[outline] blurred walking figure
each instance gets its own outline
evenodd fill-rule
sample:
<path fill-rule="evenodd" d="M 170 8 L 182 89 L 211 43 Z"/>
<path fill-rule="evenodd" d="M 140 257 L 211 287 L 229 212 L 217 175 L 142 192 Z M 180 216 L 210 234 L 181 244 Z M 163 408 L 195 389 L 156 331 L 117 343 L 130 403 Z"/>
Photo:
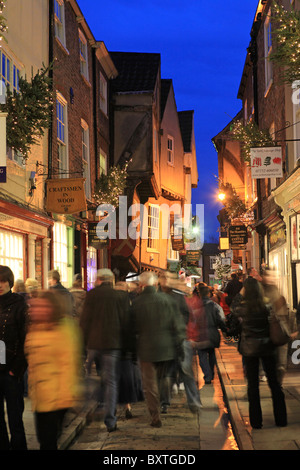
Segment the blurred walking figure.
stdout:
<path fill-rule="evenodd" d="M 13 292 L 23 296 L 26 301 L 28 298 L 28 293 L 27 295 L 25 284 L 23 280 L 19 279 L 18 278 L 15 282 L 12 290 Z"/>
<path fill-rule="evenodd" d="M 199 391 L 197 387 L 193 371 L 193 358 L 194 350 L 191 342 L 189 336 L 186 337 L 188 338 L 183 340 L 183 358 L 177 358 L 171 363 L 171 367 L 165 380 L 173 380 L 177 377 L 178 384 L 183 383 L 189 409 L 194 413 L 198 411 L 203 407 L 200 398 Z M 180 313 L 188 331 L 198 313 L 197 306 L 193 301 L 193 296 L 189 297 L 185 295 L 182 291 L 178 290 L 178 282 L 173 273 L 165 272 L 160 277 L 160 284 L 162 291 L 170 295 L 175 301 L 179 309 Z M 171 393 L 170 388 L 166 386 L 164 389 L 166 396 L 161 397 L 162 413 L 166 413 L 171 400 Z"/>
<path fill-rule="evenodd" d="M 65 305 L 64 310 L 66 314 L 72 317 L 76 315 L 75 308 L 75 301 L 73 296 L 69 290 L 61 284 L 60 277 L 60 273 L 56 270 L 52 270 L 48 272 L 48 277 L 49 289 L 52 289 L 62 296 L 62 302 L 66 304 Z"/>
<path fill-rule="evenodd" d="M 186 337 L 185 325 L 180 314 L 176 303 L 171 296 L 165 293 L 157 291 L 157 279 L 154 273 L 150 272 L 143 272 L 140 276 L 139 280 L 142 291 L 138 297 L 132 302 L 132 309 L 136 325 L 137 341 L 137 351 L 141 369 L 144 392 L 148 408 L 151 418 L 151 426 L 157 427 L 161 427 L 162 423 L 160 417 L 160 403 L 161 389 L 162 385 L 166 386 L 170 389 L 170 385 L 163 380 L 166 376 L 172 362 L 177 356 L 182 357 L 183 353 L 183 342 Z"/>
<path fill-rule="evenodd" d="M 57 450 L 57 445 L 62 429 L 63 419 L 68 409 L 77 406 L 81 396 L 81 380 L 80 376 L 81 370 L 80 366 L 81 354 L 81 339 L 80 330 L 65 312 L 61 297 L 54 291 L 39 292 L 38 297 L 31 299 L 29 311 L 30 325 L 25 344 L 25 352 L 28 363 L 28 386 L 31 403 L 34 414 L 37 437 L 40 444 L 40 450 Z"/>
<path fill-rule="evenodd" d="M 242 282 L 240 282 L 240 281 L 237 274 L 236 273 L 232 273 L 231 275 L 231 279 L 227 284 L 224 290 L 224 293 L 228 295 L 227 296 L 225 300 L 228 306 L 230 306 L 235 296 L 239 293 L 243 286 Z"/>
<path fill-rule="evenodd" d="M 24 344 L 26 332 L 27 320 L 27 305 L 23 297 L 11 291 L 14 284 L 14 276 L 10 268 L 6 266 L 0 266 L 0 340 L 5 346 L 5 361 L 1 353 L 0 370 L 0 450 L 27 450 L 27 446 L 22 416 L 24 411 L 23 388 L 23 376 L 27 366 L 24 351 Z M 4 402 L 6 402 L 6 410 L 8 419 L 10 435 L 10 440 L 7 430 L 5 419 L 5 411 Z"/>
<path fill-rule="evenodd" d="M 132 313 L 130 309 L 128 312 L 129 329 L 130 333 L 124 339 L 122 355 L 120 365 L 119 388 L 118 403 L 125 405 L 125 417 L 130 420 L 133 416 L 132 411 L 132 404 L 144 400 L 144 397 L 142 389 L 142 383 L 140 369 L 137 362 L 136 347 L 134 336 L 134 323 L 131 317 Z M 115 289 L 121 291 L 120 295 L 124 297 L 124 303 L 128 304 L 128 302 L 131 304 L 129 293 L 128 282 L 118 281 L 115 286 Z"/>
<path fill-rule="evenodd" d="M 129 296 L 128 301 L 124 299 L 123 292 L 114 289 L 114 275 L 110 269 L 100 269 L 97 273 L 96 287 L 90 290 L 87 294 L 83 310 L 80 321 L 80 325 L 83 332 L 85 345 L 88 351 L 97 353 L 101 360 L 101 378 L 104 388 L 104 422 L 109 433 L 117 430 L 117 419 L 115 412 L 118 399 L 119 369 L 123 349 L 124 337 L 128 332 L 128 324 Z"/>
<path fill-rule="evenodd" d="M 216 363 L 215 348 L 220 347 L 220 335 L 219 330 L 222 330 L 225 334 L 228 331 L 225 323 L 225 316 L 221 307 L 215 302 L 209 298 L 209 288 L 204 284 L 199 284 L 196 286 L 195 291 L 202 300 L 206 318 L 208 341 L 208 346 L 205 345 L 198 348 L 199 363 L 204 375 L 205 384 L 210 384 L 214 377 L 215 367 Z"/>
<path fill-rule="evenodd" d="M 81 274 L 75 274 L 73 281 L 72 287 L 69 290 L 73 296 L 75 304 L 75 310 L 74 317 L 79 321 L 81 314 L 83 310 L 83 307 L 86 296 L 86 291 L 82 286 L 82 278 Z"/>
<path fill-rule="evenodd" d="M 27 278 L 25 284 L 26 291 L 29 297 L 36 297 L 38 294 L 39 288 L 39 284 L 37 280 L 32 278 Z"/>
<path fill-rule="evenodd" d="M 286 300 L 279 290 L 276 284 L 276 271 L 270 269 L 266 269 L 262 276 L 262 283 L 265 299 L 266 297 L 267 302 L 271 305 L 273 310 L 283 323 L 284 322 L 288 327 L 288 309 L 287 305 Z M 288 352 L 288 344 L 276 348 L 277 362 L 277 370 L 278 378 L 281 385 L 287 368 Z"/>
<path fill-rule="evenodd" d="M 287 426 L 287 414 L 284 394 L 277 377 L 276 358 L 276 349 L 270 340 L 269 327 L 269 322 L 270 308 L 265 304 L 261 283 L 252 277 L 248 277 L 241 292 L 241 301 L 235 305 L 233 312 L 241 321 L 241 337 L 239 345 L 239 352 L 242 354 L 245 367 L 248 384 L 248 394 L 250 423 L 253 428 L 260 429 L 263 424 L 262 414 L 259 391 L 259 362 L 261 359 L 267 378 L 269 387 L 271 389 L 275 422 L 277 426 Z"/>

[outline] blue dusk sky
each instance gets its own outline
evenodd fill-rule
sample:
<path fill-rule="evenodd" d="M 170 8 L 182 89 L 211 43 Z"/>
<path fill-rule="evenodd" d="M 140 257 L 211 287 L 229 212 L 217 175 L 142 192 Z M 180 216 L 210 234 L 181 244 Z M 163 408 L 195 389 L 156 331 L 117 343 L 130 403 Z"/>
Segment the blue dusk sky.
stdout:
<path fill-rule="evenodd" d="M 219 239 L 217 215 L 221 206 L 216 200 L 217 184 L 215 177 L 218 173 L 217 162 L 217 154 L 211 139 L 222 130 L 241 108 L 241 101 L 236 99 L 246 56 L 246 51 L 250 41 L 250 31 L 259 0 L 217 0 L 213 2 L 201 0 L 149 0 L 145 1 L 135 0 L 77 0 L 83 14 L 96 40 L 103 41 L 109 51 L 161 53 L 161 77 L 167 79 L 172 79 L 178 111 L 194 110 L 195 136 L 199 178 L 197 189 L 193 189 L 193 210 L 196 204 L 204 204 L 205 230 L 205 242 Z"/>

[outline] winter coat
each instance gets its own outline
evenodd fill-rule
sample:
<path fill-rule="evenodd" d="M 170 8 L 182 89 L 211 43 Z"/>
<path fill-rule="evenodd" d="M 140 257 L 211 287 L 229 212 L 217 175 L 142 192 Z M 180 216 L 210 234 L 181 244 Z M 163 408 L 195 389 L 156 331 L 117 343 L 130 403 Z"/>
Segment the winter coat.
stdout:
<path fill-rule="evenodd" d="M 64 310 L 65 314 L 71 317 L 72 317 L 76 316 L 75 305 L 75 300 L 71 292 L 67 289 L 59 282 L 58 283 L 50 287 L 50 290 L 54 290 L 56 293 L 61 295 L 61 300 L 64 304 Z"/>
<path fill-rule="evenodd" d="M 234 279 L 230 280 L 224 290 L 224 293 L 228 294 L 225 300 L 228 306 L 230 306 L 234 298 L 241 290 L 243 286 L 243 284 L 237 279 Z"/>
<path fill-rule="evenodd" d="M 269 326 L 269 318 L 271 311 L 270 305 L 266 305 L 262 308 L 254 310 L 250 312 L 248 311 L 246 303 L 241 295 L 235 300 L 234 308 L 232 308 L 232 313 L 239 319 L 241 326 L 241 334 L 238 348 L 240 353 L 244 356 L 260 357 L 273 354 L 276 349 L 270 339 Z"/>
<path fill-rule="evenodd" d="M 72 287 L 70 290 L 71 293 L 74 299 L 75 304 L 74 315 L 77 319 L 79 319 L 83 310 L 83 308 L 86 296 L 86 291 L 84 290 L 85 289 Z"/>
<path fill-rule="evenodd" d="M 59 323 L 51 325 L 45 323 L 35 324 L 31 325 L 27 334 L 25 344 L 25 352 L 28 363 L 28 391 L 31 402 L 33 412 L 49 412 L 76 406 L 81 396 L 81 384 L 80 379 L 81 365 L 81 338 L 79 329 L 70 318 L 63 318 Z"/>
<path fill-rule="evenodd" d="M 182 354 L 182 344 L 184 339 L 186 339 L 186 328 L 182 316 L 176 303 L 171 295 L 161 292 L 157 292 L 155 287 L 147 286 L 141 293 L 132 303 L 132 311 L 136 327 L 137 339 L 137 351 L 139 359 L 144 362 L 157 362 L 171 360 Z"/>
<path fill-rule="evenodd" d="M 0 297 L 0 341 L 2 341 L 5 346 L 5 361 L 0 360 L 0 373 L 3 373 L 11 371 L 16 377 L 22 377 L 27 367 L 24 351 L 24 344 L 28 320 L 27 311 L 27 305 L 23 296 L 10 291 Z"/>
<path fill-rule="evenodd" d="M 186 300 L 189 310 L 189 320 L 187 326 L 187 339 L 195 343 L 194 346 L 199 348 L 202 347 L 204 348 L 209 346 L 208 329 L 206 316 L 202 300 L 197 294 L 193 294 L 193 295 L 187 298 Z"/>
<path fill-rule="evenodd" d="M 206 316 L 207 328 L 208 330 L 209 348 L 218 348 L 220 345 L 220 336 L 219 329 L 223 331 L 223 332 L 227 332 L 227 328 L 225 322 L 225 318 L 224 313 L 220 306 L 215 302 L 206 297 L 202 299 Z"/>
<path fill-rule="evenodd" d="M 124 347 L 124 341 L 130 327 L 129 322 L 130 322 L 128 314 L 129 308 L 129 297 L 125 292 L 114 289 L 110 283 L 104 283 L 92 289 L 87 293 L 80 321 L 80 325 L 83 332 L 84 342 L 87 349 L 104 350 L 111 350 L 115 349 L 122 350 Z"/>

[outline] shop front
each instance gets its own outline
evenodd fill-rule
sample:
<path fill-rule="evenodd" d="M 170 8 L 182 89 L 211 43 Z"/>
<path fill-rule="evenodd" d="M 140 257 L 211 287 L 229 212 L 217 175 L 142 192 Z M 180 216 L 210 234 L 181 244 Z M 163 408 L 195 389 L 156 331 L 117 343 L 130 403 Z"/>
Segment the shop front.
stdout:
<path fill-rule="evenodd" d="M 0 199 L 0 264 L 8 266 L 11 268 L 14 274 L 15 280 L 20 279 L 24 281 L 28 278 L 33 278 L 37 279 L 41 288 L 47 288 L 47 275 L 49 268 L 49 233 L 53 224 L 53 220 L 45 213 L 32 211 L 20 204 L 18 205 L 8 200 Z"/>
<path fill-rule="evenodd" d="M 282 214 L 286 229 L 286 241 L 285 250 L 286 273 L 287 295 L 287 299 L 290 309 L 296 309 L 300 301 L 300 188 L 300 169 L 298 166 L 290 175 L 287 179 L 272 192 L 276 203 L 282 208 Z"/>

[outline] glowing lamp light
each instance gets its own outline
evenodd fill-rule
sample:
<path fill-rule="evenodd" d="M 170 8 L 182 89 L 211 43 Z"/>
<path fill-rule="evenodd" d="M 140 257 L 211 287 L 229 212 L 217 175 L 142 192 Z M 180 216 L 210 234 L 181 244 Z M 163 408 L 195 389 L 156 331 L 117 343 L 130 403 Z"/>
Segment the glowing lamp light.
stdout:
<path fill-rule="evenodd" d="M 221 202 L 222 201 L 224 200 L 226 196 L 224 192 L 223 194 L 222 192 L 218 194 L 218 198 Z"/>

